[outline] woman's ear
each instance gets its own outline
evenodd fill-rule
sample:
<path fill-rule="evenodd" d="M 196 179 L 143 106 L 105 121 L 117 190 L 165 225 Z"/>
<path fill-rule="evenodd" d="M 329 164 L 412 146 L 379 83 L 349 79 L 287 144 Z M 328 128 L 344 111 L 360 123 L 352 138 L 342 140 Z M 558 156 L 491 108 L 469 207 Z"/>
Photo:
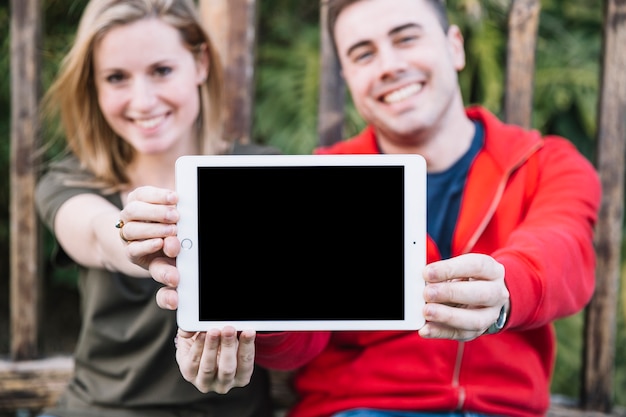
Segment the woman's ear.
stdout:
<path fill-rule="evenodd" d="M 208 76 L 210 68 L 210 62 L 207 45 L 202 43 L 200 50 L 196 55 L 197 82 L 198 86 L 199 85 L 203 84 L 206 80 Z"/>

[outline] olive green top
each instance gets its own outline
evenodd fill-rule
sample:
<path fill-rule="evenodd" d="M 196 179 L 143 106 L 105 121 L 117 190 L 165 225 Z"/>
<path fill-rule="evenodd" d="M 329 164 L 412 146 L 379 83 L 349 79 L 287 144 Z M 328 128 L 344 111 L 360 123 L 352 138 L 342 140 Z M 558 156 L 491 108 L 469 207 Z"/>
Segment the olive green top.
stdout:
<path fill-rule="evenodd" d="M 81 299 L 81 328 L 74 354 L 75 370 L 67 388 L 55 408 L 45 410 L 46 415 L 65 417 L 166 417 L 199 416 L 267 417 L 272 416 L 268 374 L 266 370 L 256 367 L 249 386 L 234 389 L 225 395 L 200 393 L 193 385 L 182 378 L 175 357 L 174 338 L 177 330 L 176 312 L 160 309 L 155 300 L 155 293 L 161 285 L 149 278 L 136 278 L 98 268 L 80 267 L 78 286 Z M 53 231 L 54 218 L 60 206 L 71 197 L 83 193 L 102 194 L 99 190 L 83 186 L 68 185 L 67 179 L 88 178 L 90 173 L 82 171 L 76 158 L 71 156 L 50 165 L 38 184 L 36 191 L 36 205 L 43 222 Z M 276 153 L 272 148 L 235 146 L 232 153 Z M 72 261 L 57 244 L 53 261 L 58 265 L 66 265 Z M 119 193 L 102 196 L 121 209 L 122 205 Z"/>

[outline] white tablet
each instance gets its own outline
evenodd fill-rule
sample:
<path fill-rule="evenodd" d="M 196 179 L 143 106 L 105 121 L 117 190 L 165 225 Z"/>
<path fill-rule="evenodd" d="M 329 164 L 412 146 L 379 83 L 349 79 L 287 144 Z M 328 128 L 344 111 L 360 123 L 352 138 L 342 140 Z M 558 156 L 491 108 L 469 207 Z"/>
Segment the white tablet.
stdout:
<path fill-rule="evenodd" d="M 238 330 L 251 329 L 260 331 L 339 330 L 417 330 L 424 324 L 422 312 L 424 283 L 421 273 L 426 261 L 426 163 L 419 155 L 223 155 L 219 156 L 183 156 L 176 162 L 176 185 L 179 196 L 178 209 L 181 214 L 177 229 L 182 248 L 176 261 L 181 277 L 179 288 L 178 324 L 183 330 L 198 331 L 232 325 Z"/>

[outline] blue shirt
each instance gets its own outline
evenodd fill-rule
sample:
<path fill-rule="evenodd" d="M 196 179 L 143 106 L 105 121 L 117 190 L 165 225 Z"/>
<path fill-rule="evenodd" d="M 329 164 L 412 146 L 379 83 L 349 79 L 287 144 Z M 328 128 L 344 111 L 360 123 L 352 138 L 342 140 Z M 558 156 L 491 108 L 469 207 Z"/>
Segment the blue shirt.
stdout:
<path fill-rule="evenodd" d="M 448 169 L 442 172 L 427 174 L 427 232 L 438 246 L 442 259 L 451 257 L 451 249 L 452 237 L 458 217 L 464 186 L 470 166 L 483 145 L 484 133 L 482 124 L 474 120 L 475 133 L 470 147 L 466 153 Z"/>

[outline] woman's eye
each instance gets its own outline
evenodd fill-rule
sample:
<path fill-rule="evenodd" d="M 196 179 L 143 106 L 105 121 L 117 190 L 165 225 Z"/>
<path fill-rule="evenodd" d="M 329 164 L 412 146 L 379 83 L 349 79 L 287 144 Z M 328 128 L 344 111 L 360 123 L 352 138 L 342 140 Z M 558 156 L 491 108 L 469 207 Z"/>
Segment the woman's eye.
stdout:
<path fill-rule="evenodd" d="M 124 76 L 120 73 L 115 73 L 106 77 L 106 81 L 109 83 L 114 84 L 118 83 L 124 80 Z"/>
<path fill-rule="evenodd" d="M 172 68 L 167 66 L 160 66 L 155 69 L 155 74 L 162 77 L 167 75 L 171 73 L 172 72 Z"/>

